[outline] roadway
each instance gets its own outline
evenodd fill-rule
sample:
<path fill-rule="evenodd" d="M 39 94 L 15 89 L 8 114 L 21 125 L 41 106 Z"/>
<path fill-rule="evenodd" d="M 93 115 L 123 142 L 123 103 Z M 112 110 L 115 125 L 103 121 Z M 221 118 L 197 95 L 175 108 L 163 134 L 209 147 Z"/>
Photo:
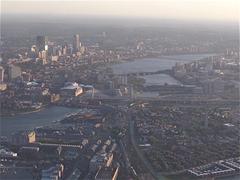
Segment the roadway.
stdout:
<path fill-rule="evenodd" d="M 150 163 L 145 157 L 142 153 L 138 146 L 138 145 L 135 140 L 134 127 L 134 120 L 132 119 L 131 112 L 130 114 L 128 111 L 127 116 L 129 123 L 129 130 L 131 142 L 133 146 L 133 147 L 137 154 L 139 158 L 148 172 L 150 173 L 153 179 L 158 180 L 167 180 L 167 178 L 163 176 L 159 173 L 155 172 L 155 171 L 151 164 Z"/>
<path fill-rule="evenodd" d="M 80 148 L 83 146 L 81 145 L 66 144 L 59 144 L 49 143 L 45 143 L 35 142 L 37 143 L 33 143 L 41 146 L 56 146 L 67 147 L 71 147 Z"/>
<path fill-rule="evenodd" d="M 136 172 L 130 162 L 128 155 L 126 151 L 126 149 L 122 141 L 123 140 L 119 140 L 120 147 L 123 153 L 125 168 L 126 172 L 128 173 L 129 177 L 133 177 L 132 176 L 137 178 L 138 180 L 138 176 Z"/>

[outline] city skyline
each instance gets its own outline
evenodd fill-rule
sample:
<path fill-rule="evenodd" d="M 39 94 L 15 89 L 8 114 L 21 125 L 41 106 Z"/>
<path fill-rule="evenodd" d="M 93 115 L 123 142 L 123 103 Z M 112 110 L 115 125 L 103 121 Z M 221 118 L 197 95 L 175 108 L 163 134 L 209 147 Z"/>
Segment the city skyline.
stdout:
<path fill-rule="evenodd" d="M 125 0 L 121 1 L 109 0 L 89 0 L 91 1 L 77 0 L 68 2 L 64 0 L 62 1 L 57 1 L 53 0 L 47 1 L 34 1 L 10 0 L 4 0 L 1 4 L 1 14 L 15 14 L 38 15 L 61 15 L 68 16 L 72 15 L 79 16 L 98 16 L 119 17 L 142 18 L 172 19 L 181 20 L 194 20 L 217 21 L 238 21 L 239 15 L 239 10 L 238 6 L 239 4 L 237 0 L 186 0 L 182 1 L 172 0 L 153 0 L 149 1 L 143 0 L 140 1 L 136 0 Z"/>
<path fill-rule="evenodd" d="M 148 0 L 56 0 L 3 0 L 1 2 L 0 95 L 0 179 L 9 180 L 44 180 L 48 179 L 61 180 L 179 180 L 219 179 L 224 180 L 233 180 L 240 179 L 239 125 L 240 121 L 240 78 L 238 0 Z"/>

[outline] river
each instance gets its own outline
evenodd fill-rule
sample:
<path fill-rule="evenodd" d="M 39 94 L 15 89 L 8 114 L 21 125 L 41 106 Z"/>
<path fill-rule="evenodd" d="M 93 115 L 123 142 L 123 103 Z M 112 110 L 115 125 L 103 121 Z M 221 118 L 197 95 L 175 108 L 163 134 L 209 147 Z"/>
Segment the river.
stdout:
<path fill-rule="evenodd" d="M 138 59 L 131 61 L 127 61 L 123 63 L 118 64 L 114 64 L 110 67 L 112 68 L 114 73 L 117 74 L 140 73 L 138 72 L 155 72 L 161 70 L 165 70 L 170 69 L 177 63 L 184 64 L 212 56 L 217 54 L 192 54 L 190 55 L 182 55 L 164 56 L 157 58 L 146 58 Z M 166 74 L 152 74 L 154 75 L 150 75 L 140 76 L 145 79 L 146 83 L 145 84 L 146 86 L 151 85 L 162 85 L 166 83 L 169 84 L 173 85 L 177 85 L 181 84 L 180 82 L 170 76 Z"/>
<path fill-rule="evenodd" d="M 147 72 L 153 72 L 161 70 L 171 69 L 176 63 L 185 63 L 194 61 L 209 57 L 217 54 L 192 54 L 190 55 L 178 55 L 168 56 L 164 56 L 157 58 L 146 58 L 138 59 L 131 61 L 127 61 L 123 63 L 118 64 L 114 64 L 110 67 L 112 68 L 114 73 L 117 74 L 126 74 L 130 73 Z"/>
<path fill-rule="evenodd" d="M 78 109 L 74 108 L 70 108 L 54 106 L 50 106 L 39 111 L 25 114 L 18 114 L 13 116 L 7 117 L 0 117 L 0 132 L 1 136 L 5 136 L 9 137 L 12 133 L 21 130 L 31 130 L 35 128 L 36 127 L 41 126 L 48 125 L 55 121 L 62 119 L 66 114 L 73 113 L 78 111 Z"/>
<path fill-rule="evenodd" d="M 131 61 L 127 61 L 123 63 L 117 64 L 113 64 L 111 67 L 114 73 L 117 74 L 127 74 L 131 73 L 150 72 L 155 72 L 161 70 L 165 70 L 170 69 L 177 63 L 178 63 L 182 64 L 191 62 L 212 56 L 214 56 L 217 54 L 192 54 L 188 55 L 180 55 L 164 56 L 157 58 L 146 58 L 138 59 Z M 154 75 L 150 75 L 140 76 L 140 77 L 145 79 L 145 83 L 144 86 L 159 85 L 169 84 L 172 85 L 181 85 L 181 83 L 180 82 L 169 75 L 165 74 L 152 74 Z M 156 92 L 148 92 L 144 91 L 146 92 L 135 92 L 135 97 L 148 97 L 150 98 L 157 97 L 160 95 Z"/>

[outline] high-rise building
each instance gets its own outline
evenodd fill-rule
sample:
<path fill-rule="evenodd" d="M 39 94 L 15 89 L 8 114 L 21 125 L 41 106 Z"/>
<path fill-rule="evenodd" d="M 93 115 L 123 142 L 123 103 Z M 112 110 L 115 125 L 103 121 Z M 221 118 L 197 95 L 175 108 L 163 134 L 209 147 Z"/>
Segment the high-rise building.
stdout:
<path fill-rule="evenodd" d="M 79 52 L 81 44 L 80 46 L 80 39 L 79 34 L 75 34 L 77 35 L 74 35 L 73 45 L 73 49 L 74 53 Z"/>
<path fill-rule="evenodd" d="M 48 49 L 48 40 L 47 36 L 37 36 L 36 42 L 36 46 L 38 51 L 47 51 Z"/>
<path fill-rule="evenodd" d="M 1 65 L 0 68 L 0 83 L 4 81 L 4 69 Z"/>
<path fill-rule="evenodd" d="M 45 64 L 47 64 L 47 51 L 43 50 L 44 51 L 40 51 L 38 56 L 42 61 L 43 66 Z"/>
<path fill-rule="evenodd" d="M 65 55 L 67 54 L 67 48 L 68 48 L 67 44 L 66 44 L 62 46 L 62 54 Z"/>

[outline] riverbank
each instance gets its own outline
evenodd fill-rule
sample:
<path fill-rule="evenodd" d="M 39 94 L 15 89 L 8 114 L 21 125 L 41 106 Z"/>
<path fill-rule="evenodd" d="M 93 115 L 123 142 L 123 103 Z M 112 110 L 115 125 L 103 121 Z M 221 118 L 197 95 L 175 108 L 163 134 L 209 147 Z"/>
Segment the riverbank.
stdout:
<path fill-rule="evenodd" d="M 50 104 L 45 104 L 47 105 L 42 105 L 40 108 L 27 111 L 14 111 L 6 113 L 2 113 L 1 111 L 0 116 L 0 118 L 8 117 L 17 116 L 15 115 L 20 115 L 29 114 L 41 111 L 47 107 L 52 105 Z"/>
<path fill-rule="evenodd" d="M 74 113 L 79 111 L 79 108 L 73 108 L 50 105 L 36 112 L 30 113 L 20 114 L 14 115 L 16 116 L 1 117 L 0 120 L 0 132 L 1 136 L 5 136 L 9 137 L 12 133 L 22 130 L 32 130 L 37 127 L 42 126 L 48 125 L 52 124 L 52 123 L 64 118 L 67 114 Z"/>

